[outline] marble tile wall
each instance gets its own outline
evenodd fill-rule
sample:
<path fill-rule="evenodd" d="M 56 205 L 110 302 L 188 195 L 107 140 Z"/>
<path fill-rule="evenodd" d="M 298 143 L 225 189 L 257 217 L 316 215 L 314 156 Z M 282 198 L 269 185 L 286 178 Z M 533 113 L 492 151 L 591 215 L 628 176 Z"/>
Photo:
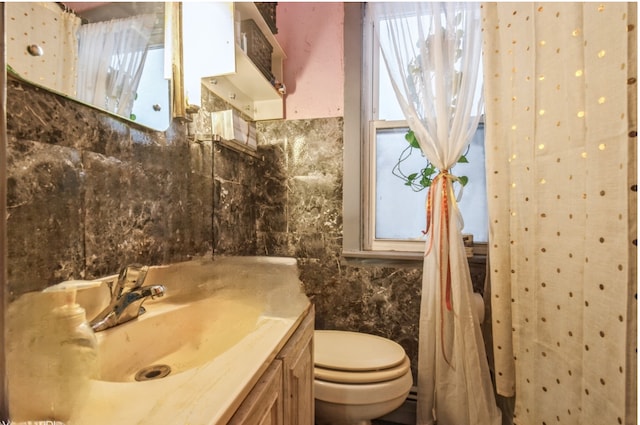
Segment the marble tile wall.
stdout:
<path fill-rule="evenodd" d="M 117 272 L 121 265 L 133 262 L 164 264 L 202 255 L 257 255 L 297 257 L 304 289 L 316 308 L 316 328 L 369 332 L 395 340 L 406 349 L 414 369 L 417 364 L 419 302 L 421 290 L 421 263 L 393 267 L 345 262 L 341 255 L 342 229 L 342 157 L 343 141 L 342 118 L 258 122 L 258 150 L 251 155 L 207 139 L 207 112 L 228 108 L 222 101 L 205 93 L 203 107 L 190 126 L 174 122 L 167 133 L 151 131 L 17 81 L 10 81 L 8 89 L 8 133 L 9 137 L 8 180 L 9 283 L 11 298 L 72 278 L 90 278 Z M 480 290 L 484 277 L 484 264 L 471 264 L 474 286 Z"/>
<path fill-rule="evenodd" d="M 211 112 L 230 109 L 228 104 L 202 86 L 202 105 L 199 111 L 192 116 L 193 121 L 190 125 L 190 132 L 196 140 L 213 144 L 213 206 L 214 210 L 213 221 L 213 245 L 214 255 L 256 255 L 256 230 L 257 210 L 256 197 L 261 191 L 263 187 L 260 171 L 262 160 L 258 154 L 250 150 L 235 150 L 232 143 L 211 142 L 212 137 L 211 122 Z"/>
<path fill-rule="evenodd" d="M 212 249 L 213 181 L 211 144 L 191 143 L 186 138 L 186 126 L 177 122 L 166 132 L 151 131 L 19 81 L 9 80 L 7 91 L 8 175 L 8 277 L 10 298 L 69 279 L 92 278 L 118 272 L 121 266 L 129 263 L 162 264 L 209 253 Z"/>

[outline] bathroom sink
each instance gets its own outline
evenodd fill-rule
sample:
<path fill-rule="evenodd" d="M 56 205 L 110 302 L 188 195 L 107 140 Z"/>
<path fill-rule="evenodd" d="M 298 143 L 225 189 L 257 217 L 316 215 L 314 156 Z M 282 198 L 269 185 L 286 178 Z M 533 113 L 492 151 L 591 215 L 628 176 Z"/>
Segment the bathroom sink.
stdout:
<path fill-rule="evenodd" d="M 228 293 L 184 304 L 177 304 L 158 302 L 150 303 L 145 314 L 131 321 L 97 333 L 98 349 L 98 379 L 103 381 L 124 382 L 153 380 L 176 374 L 202 365 L 210 361 L 231 347 L 256 328 L 260 316 L 264 309 L 258 302 L 245 299 L 241 302 Z"/>
<path fill-rule="evenodd" d="M 144 285 L 164 285 L 166 289 L 164 296 L 146 300 L 143 305 L 147 311 L 137 318 L 96 333 L 98 360 L 97 373 L 79 396 L 67 425 L 110 425 L 115 423 L 149 425 L 168 423 L 215 425 L 226 424 L 283 345 L 310 304 L 298 276 L 297 262 L 293 259 L 276 257 L 219 257 L 214 261 L 206 258 L 168 265 L 150 266 Z M 61 291 L 28 293 L 11 303 L 8 310 L 9 372 L 9 383 L 10 405 L 15 406 L 22 399 L 33 400 L 32 391 L 39 382 L 39 372 L 31 367 L 31 341 L 37 341 L 46 329 L 46 315 L 52 306 L 62 305 L 66 294 Z M 77 287 L 77 300 L 86 311 L 89 318 L 93 317 L 105 307 L 109 300 L 108 282 L 118 277 L 113 275 L 97 279 L 100 283 Z M 33 382 L 20 379 L 27 371 Z"/>

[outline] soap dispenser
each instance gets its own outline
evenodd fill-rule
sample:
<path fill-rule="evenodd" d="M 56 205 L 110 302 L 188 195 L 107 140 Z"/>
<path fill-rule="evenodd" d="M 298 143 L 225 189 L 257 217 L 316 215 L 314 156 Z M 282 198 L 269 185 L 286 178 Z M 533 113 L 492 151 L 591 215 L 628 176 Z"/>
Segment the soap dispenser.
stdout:
<path fill-rule="evenodd" d="M 85 311 L 76 301 L 76 289 L 66 289 L 65 294 L 65 303 L 61 306 L 53 309 L 52 316 L 54 327 L 53 337 L 51 341 L 54 345 L 52 355 L 57 356 L 57 379 L 54 383 L 57 391 L 51 393 L 55 398 L 52 402 L 55 412 L 55 419 L 62 420 L 68 420 L 74 407 L 83 401 L 87 393 L 91 378 L 96 377 L 97 359 L 97 343 L 95 335 L 87 320 Z"/>
<path fill-rule="evenodd" d="M 66 422 L 71 418 L 73 411 L 84 403 L 89 392 L 90 380 L 96 377 L 97 367 L 97 344 L 95 334 L 87 322 L 84 309 L 76 302 L 76 290 L 67 288 L 61 291 L 35 293 L 27 305 L 31 310 L 24 309 L 25 313 L 32 311 L 32 326 L 26 327 L 21 339 L 15 341 L 9 353 L 14 365 L 9 374 L 10 413 L 12 421 L 57 421 Z"/>

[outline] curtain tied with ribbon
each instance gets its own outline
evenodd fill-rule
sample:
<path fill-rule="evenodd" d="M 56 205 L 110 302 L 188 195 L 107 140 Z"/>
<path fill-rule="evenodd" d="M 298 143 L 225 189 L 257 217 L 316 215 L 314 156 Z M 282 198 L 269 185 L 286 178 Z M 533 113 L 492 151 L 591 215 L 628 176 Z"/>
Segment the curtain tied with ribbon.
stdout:
<path fill-rule="evenodd" d="M 473 290 L 461 231 L 463 223 L 453 187 L 458 178 L 449 172 L 469 144 L 478 126 L 483 104 L 481 66 L 480 4 L 474 3 L 443 3 L 418 2 L 414 3 L 370 3 L 382 56 L 390 77 L 391 83 L 410 128 L 414 133 L 422 151 L 432 164 L 440 171 L 430 186 L 426 202 L 426 243 L 423 273 L 420 325 L 417 424 L 432 425 L 437 420 L 438 425 L 499 425 L 502 417 L 496 405 L 481 330 L 472 306 Z"/>
<path fill-rule="evenodd" d="M 452 313 L 453 309 L 451 290 L 451 262 L 449 257 L 445 254 L 444 249 L 449 246 L 449 241 L 443 239 L 449 236 L 448 228 L 450 209 L 456 205 L 451 205 L 450 192 L 449 186 L 455 181 L 460 180 L 455 176 L 450 174 L 448 170 L 442 170 L 436 176 L 428 193 L 426 205 L 426 229 L 423 233 L 428 236 L 425 252 L 425 257 L 430 254 L 434 246 L 434 233 L 433 229 L 434 205 L 434 199 L 435 190 L 431 190 L 436 186 L 443 194 L 439 206 L 439 210 L 443 217 L 440 223 L 439 235 L 440 239 L 435 243 L 439 250 L 438 255 L 441 260 L 440 265 L 440 280 L 439 284 L 441 296 L 440 305 L 441 312 L 447 311 Z M 447 355 L 447 351 L 445 346 L 444 327 L 445 320 L 443 314 L 441 314 L 440 321 L 441 333 L 440 344 L 442 356 L 447 364 L 453 368 L 456 368 L 451 362 Z M 459 198 L 455 199 L 453 202 L 457 202 Z"/>

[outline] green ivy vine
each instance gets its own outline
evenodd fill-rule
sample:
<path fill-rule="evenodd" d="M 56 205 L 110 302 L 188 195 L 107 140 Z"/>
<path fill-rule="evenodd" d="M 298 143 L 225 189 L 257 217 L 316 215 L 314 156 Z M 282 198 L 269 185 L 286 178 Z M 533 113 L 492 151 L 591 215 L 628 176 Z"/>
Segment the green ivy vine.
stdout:
<path fill-rule="evenodd" d="M 422 154 L 419 144 L 413 131 L 409 130 L 405 135 L 405 139 L 409 144 L 401 153 L 396 164 L 392 170 L 393 175 L 404 181 L 404 185 L 410 187 L 414 192 L 418 192 L 430 187 L 438 172 L 437 168 L 423 155 L 426 161 L 426 165 L 418 171 L 407 174 L 401 169 L 402 164 L 410 157 L 415 150 Z M 464 187 L 468 182 L 468 176 L 458 176 L 460 184 Z M 458 160 L 457 163 L 468 163 L 466 156 L 468 152 L 469 148 Z"/>

